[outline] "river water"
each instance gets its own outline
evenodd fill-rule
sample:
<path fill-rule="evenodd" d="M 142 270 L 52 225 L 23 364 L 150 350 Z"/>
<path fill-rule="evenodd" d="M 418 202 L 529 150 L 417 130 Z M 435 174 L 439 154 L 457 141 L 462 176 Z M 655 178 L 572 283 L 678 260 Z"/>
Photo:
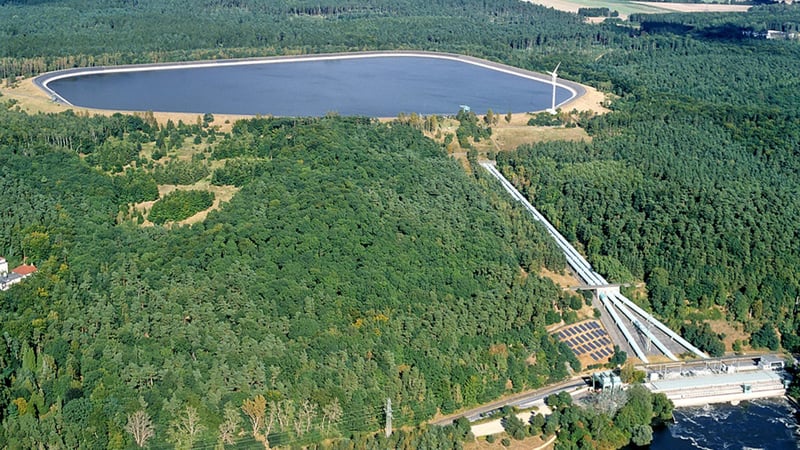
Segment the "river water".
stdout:
<path fill-rule="evenodd" d="M 331 112 L 347 115 L 363 115 L 375 117 L 395 117 L 398 113 L 455 114 L 463 104 L 481 115 L 490 109 L 499 114 L 543 110 L 551 106 L 552 87 L 550 83 L 454 60 L 411 56 L 386 56 L 332 60 L 305 60 L 264 64 L 182 68 L 128 72 L 115 72 L 66 78 L 50 82 L 49 87 L 74 105 L 111 110 L 246 114 L 268 114 L 286 116 L 321 116 Z M 557 104 L 571 98 L 573 93 L 561 86 L 557 90 Z"/>
<path fill-rule="evenodd" d="M 711 449 L 716 450 L 728 449 L 743 450 L 755 449 L 774 450 L 794 450 L 800 448 L 797 431 L 798 425 L 795 409 L 784 399 L 765 399 L 749 402 L 744 402 L 735 406 L 728 404 L 708 405 L 704 407 L 675 409 L 675 423 L 666 429 L 656 431 L 650 449 L 657 450 Z"/>

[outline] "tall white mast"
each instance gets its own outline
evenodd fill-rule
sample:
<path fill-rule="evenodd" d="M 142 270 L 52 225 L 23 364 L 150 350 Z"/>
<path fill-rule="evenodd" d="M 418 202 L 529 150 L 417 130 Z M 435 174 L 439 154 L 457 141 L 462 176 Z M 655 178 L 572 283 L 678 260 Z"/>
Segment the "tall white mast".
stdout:
<path fill-rule="evenodd" d="M 552 91 L 552 98 L 551 107 L 549 111 L 552 114 L 556 114 L 556 99 L 557 77 L 557 71 L 560 66 L 560 61 L 555 68 L 551 73 Z"/>

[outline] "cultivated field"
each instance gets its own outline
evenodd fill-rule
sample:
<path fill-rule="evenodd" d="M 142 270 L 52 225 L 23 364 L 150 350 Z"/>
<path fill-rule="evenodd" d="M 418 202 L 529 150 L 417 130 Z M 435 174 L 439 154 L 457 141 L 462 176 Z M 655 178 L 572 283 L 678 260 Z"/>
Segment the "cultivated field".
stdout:
<path fill-rule="evenodd" d="M 680 3 L 658 2 L 631 2 L 640 5 L 649 6 L 676 12 L 746 12 L 752 5 L 722 4 L 698 3 Z"/>
<path fill-rule="evenodd" d="M 605 0 L 601 1 L 585 0 L 525 0 L 532 3 L 568 12 L 577 13 L 580 8 L 589 8 L 608 7 L 611 11 L 615 10 L 619 12 L 620 18 L 625 19 L 631 14 L 638 13 L 663 13 L 668 12 L 668 10 L 646 4 L 638 4 L 633 2 L 622 0 Z"/>
<path fill-rule="evenodd" d="M 599 1 L 591 0 L 524 0 L 533 3 L 563 11 L 577 13 L 580 8 L 596 8 L 605 7 L 619 12 L 620 18 L 627 19 L 629 15 L 639 13 L 650 13 L 648 14 L 675 12 L 743 12 L 749 10 L 749 5 L 697 3 L 644 2 L 623 0 L 603 0 Z"/>

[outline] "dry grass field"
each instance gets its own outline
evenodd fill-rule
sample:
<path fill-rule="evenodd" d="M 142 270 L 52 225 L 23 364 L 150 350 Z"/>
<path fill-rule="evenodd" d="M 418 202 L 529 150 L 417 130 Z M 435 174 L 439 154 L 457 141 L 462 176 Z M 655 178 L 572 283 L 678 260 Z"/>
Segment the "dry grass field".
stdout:
<path fill-rule="evenodd" d="M 492 127 L 492 138 L 472 143 L 481 158 L 485 158 L 489 152 L 508 151 L 515 150 L 519 145 L 560 140 L 565 141 L 590 141 L 591 137 L 581 128 L 547 127 L 530 126 L 526 124 L 531 117 L 529 113 L 512 114 L 511 120 L 507 122 L 503 114 Z M 608 100 L 607 95 L 591 87 L 584 86 L 586 91 L 584 95 L 567 103 L 560 108 L 563 111 L 589 111 L 594 114 L 603 114 L 610 111 L 604 106 Z M 448 134 L 455 135 L 459 123 L 454 120 L 449 120 L 440 124 L 439 131 L 425 134 L 441 143 Z M 459 146 L 455 139 L 448 150 L 453 157 L 462 161 L 467 169 L 466 158 L 466 151 Z"/>
<path fill-rule="evenodd" d="M 539 276 L 542 277 L 548 278 L 552 281 L 558 286 L 562 288 L 569 288 L 582 285 L 583 283 L 572 274 L 566 271 L 565 274 L 560 274 L 549 270 L 543 267 L 539 272 Z"/>

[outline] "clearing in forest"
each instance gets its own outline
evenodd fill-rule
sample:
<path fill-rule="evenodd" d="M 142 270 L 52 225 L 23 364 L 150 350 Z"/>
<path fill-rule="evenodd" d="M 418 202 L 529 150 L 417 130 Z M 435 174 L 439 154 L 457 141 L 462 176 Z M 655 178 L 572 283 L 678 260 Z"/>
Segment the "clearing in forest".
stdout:
<path fill-rule="evenodd" d="M 159 185 L 159 198 L 163 198 L 168 194 L 176 190 L 201 190 L 211 192 L 215 194 L 215 198 L 211 207 L 205 210 L 199 212 L 181 221 L 175 223 L 182 225 L 192 224 L 202 222 L 212 210 L 219 209 L 223 202 L 229 202 L 239 189 L 233 186 L 220 186 L 212 185 L 208 180 L 202 180 L 191 185 Z M 147 217 L 146 212 L 149 212 L 153 205 L 157 201 L 146 201 L 134 205 L 135 210 L 140 212 Z M 153 226 L 154 224 L 146 219 L 142 226 Z"/>

